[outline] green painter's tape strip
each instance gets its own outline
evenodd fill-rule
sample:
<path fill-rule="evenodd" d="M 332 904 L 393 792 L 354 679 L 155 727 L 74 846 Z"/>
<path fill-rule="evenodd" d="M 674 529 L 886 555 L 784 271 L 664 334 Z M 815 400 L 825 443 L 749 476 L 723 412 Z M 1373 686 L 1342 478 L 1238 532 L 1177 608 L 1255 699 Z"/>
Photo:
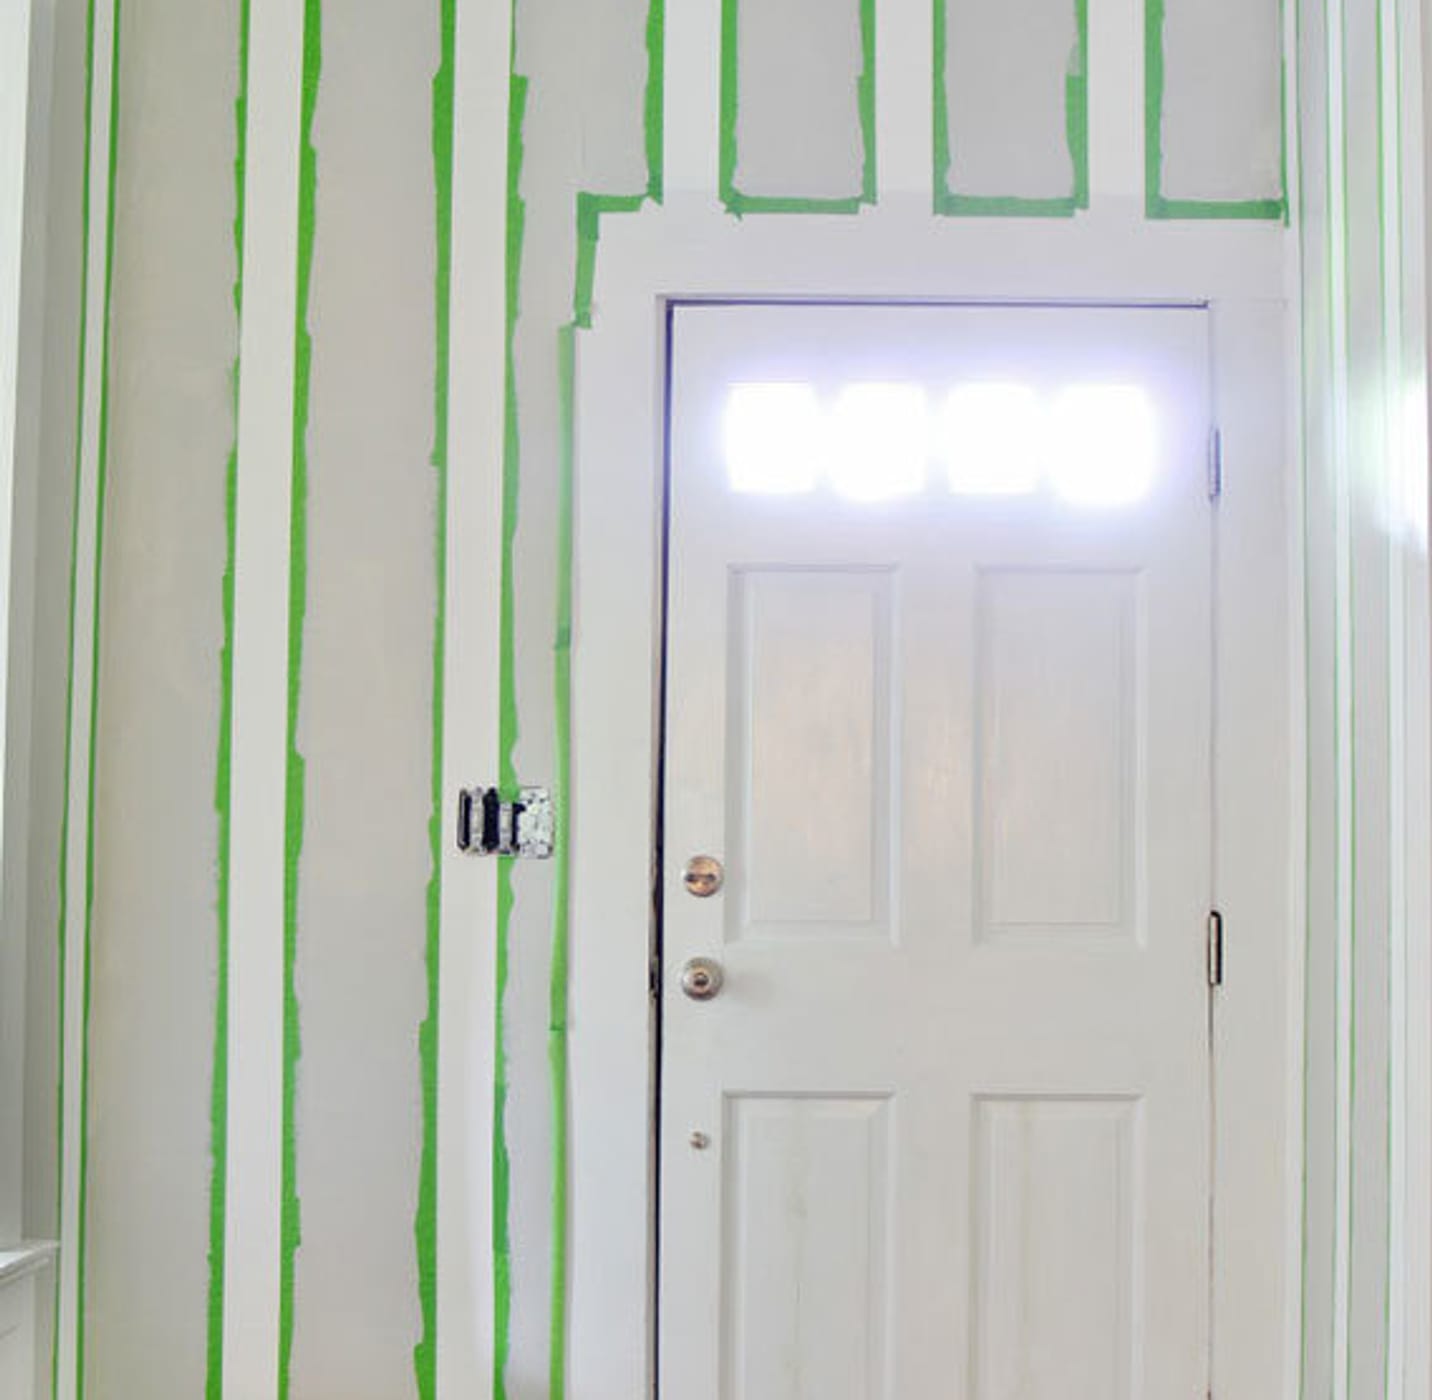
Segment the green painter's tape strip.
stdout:
<path fill-rule="evenodd" d="M 225 569 L 220 587 L 224 635 L 220 657 L 220 709 L 214 800 L 218 822 L 216 987 L 211 1096 L 208 1280 L 205 1400 L 222 1400 L 227 1153 L 230 912 L 233 674 L 238 453 L 237 423 L 240 361 L 237 349 L 230 371 L 230 397 L 235 429 L 225 468 Z M 233 296 L 237 335 L 243 312 L 243 248 L 246 210 L 245 189 L 249 56 L 250 0 L 240 0 L 238 46 L 238 89 L 235 102 L 235 212 L 233 226 L 235 269 Z"/>
<path fill-rule="evenodd" d="M 443 769 L 450 365 L 455 41 L 456 0 L 438 0 L 440 59 L 432 84 L 432 146 L 435 211 L 434 315 L 434 416 L 431 464 L 436 473 L 435 550 L 435 606 L 432 649 L 432 741 L 431 754 L 430 875 L 426 892 L 425 956 L 426 1014 L 418 1033 L 423 1129 L 414 1230 L 422 1336 L 414 1349 L 414 1370 L 419 1400 L 436 1400 L 437 1378 L 438 1083 L 440 1022 L 441 878 L 443 843 Z"/>
<path fill-rule="evenodd" d="M 1076 46 L 1065 81 L 1065 110 L 1066 140 L 1071 159 L 1072 183 L 1070 195 L 1041 197 L 971 195 L 950 189 L 952 156 L 947 78 L 948 35 L 947 0 L 937 0 L 934 5 L 933 86 L 934 108 L 934 212 L 941 216 L 968 217 L 1072 217 L 1089 206 L 1088 75 L 1089 55 L 1088 28 L 1088 0 L 1075 0 Z"/>
<path fill-rule="evenodd" d="M 121 19 L 120 0 L 114 0 L 111 52 L 110 94 L 101 337 L 91 658 L 91 692 L 88 725 L 88 771 L 85 852 L 84 933 L 81 1026 L 80 1143 L 77 1262 L 76 1357 L 75 1400 L 83 1400 L 85 1377 L 85 1312 L 88 1226 L 90 1041 L 97 774 L 96 756 L 100 693 L 101 606 L 111 400 L 110 352 L 120 100 L 119 72 Z"/>
<path fill-rule="evenodd" d="M 56 1124 L 55 1239 L 61 1239 L 64 1211 L 65 1117 L 66 1090 L 65 1069 L 67 1035 L 68 863 L 74 729 L 73 714 L 75 648 L 77 637 L 78 565 L 83 464 L 83 427 L 86 398 L 86 352 L 88 333 L 89 254 L 91 223 L 91 169 L 93 134 L 95 0 L 88 0 L 86 25 L 83 166 L 81 185 L 81 214 L 78 335 L 73 483 L 67 619 L 67 666 L 61 819 L 57 881 L 57 1009 Z M 54 1323 L 51 1341 L 51 1400 L 59 1398 L 61 1288 L 64 1269 L 54 1268 Z"/>
<path fill-rule="evenodd" d="M 876 50 L 875 0 L 859 0 L 859 20 L 863 67 L 856 81 L 857 112 L 862 144 L 861 187 L 857 194 L 830 198 L 814 197 L 749 195 L 736 186 L 738 156 L 740 0 L 722 0 L 719 166 L 719 193 L 726 210 L 738 218 L 748 214 L 854 214 L 877 201 L 877 184 L 875 121 Z"/>
<path fill-rule="evenodd" d="M 1166 0 L 1145 0 L 1145 161 L 1146 217 L 1156 220 L 1231 220 L 1287 222 L 1289 208 L 1286 193 L 1286 129 L 1281 134 L 1283 145 L 1280 164 L 1283 192 L 1279 196 L 1238 200 L 1198 200 L 1170 198 L 1163 193 L 1163 123 L 1166 82 L 1165 47 Z"/>
<path fill-rule="evenodd" d="M 857 102 L 863 149 L 861 203 L 874 206 L 877 198 L 876 125 L 876 29 L 875 0 L 860 0 L 859 16 L 862 54 L 862 69 L 857 81 Z"/>
<path fill-rule="evenodd" d="M 650 0 L 646 34 L 648 72 L 644 108 L 645 151 L 648 175 L 647 196 L 659 204 L 664 194 L 664 102 L 665 0 Z"/>
<path fill-rule="evenodd" d="M 295 983 L 300 865 L 304 833 L 305 761 L 297 746 L 307 594 L 307 517 L 308 471 L 307 442 L 313 345 L 308 325 L 316 217 L 317 157 L 312 138 L 322 63 L 322 0 L 304 0 L 301 112 L 300 123 L 292 454 L 285 829 L 283 964 L 283 1046 L 278 1385 L 279 1400 L 289 1400 L 294 1326 L 294 1282 L 296 1255 L 301 1239 L 300 1203 L 297 1190 L 296 1131 L 296 1079 L 301 1050 L 300 1013 Z"/>

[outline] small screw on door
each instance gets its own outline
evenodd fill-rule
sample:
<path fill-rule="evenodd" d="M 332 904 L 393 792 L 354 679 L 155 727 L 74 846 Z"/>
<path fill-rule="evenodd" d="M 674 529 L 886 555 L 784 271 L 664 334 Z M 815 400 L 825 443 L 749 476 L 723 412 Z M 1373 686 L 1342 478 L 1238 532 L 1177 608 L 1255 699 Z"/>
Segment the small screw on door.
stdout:
<path fill-rule="evenodd" d="M 724 982 L 724 973 L 719 963 L 707 958 L 694 958 L 686 963 L 681 973 L 681 987 L 684 994 L 690 999 L 697 1001 L 710 1001 L 718 995 Z"/>
<path fill-rule="evenodd" d="M 724 882 L 724 870 L 720 861 L 711 856 L 697 855 L 688 861 L 683 872 L 683 883 L 688 893 L 697 898 L 708 898 L 714 895 L 721 889 Z"/>
<path fill-rule="evenodd" d="M 709 1147 L 710 1143 L 710 1137 L 704 1132 L 698 1130 L 692 1132 L 689 1139 L 690 1145 L 694 1150 L 703 1151 Z"/>

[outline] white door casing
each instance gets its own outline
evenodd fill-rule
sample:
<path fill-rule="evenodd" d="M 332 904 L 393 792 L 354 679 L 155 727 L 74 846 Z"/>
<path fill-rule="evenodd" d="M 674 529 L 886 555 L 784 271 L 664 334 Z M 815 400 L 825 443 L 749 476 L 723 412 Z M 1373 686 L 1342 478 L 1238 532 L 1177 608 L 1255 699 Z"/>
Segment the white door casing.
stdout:
<path fill-rule="evenodd" d="M 971 1397 L 1194 1397 L 1209 1388 L 1210 1078 L 1205 936 L 1211 899 L 1213 640 L 1207 311 L 1193 308 L 757 307 L 679 308 L 673 321 L 665 826 L 660 1309 L 661 1393 L 685 1397 L 943 1396 L 956 1376 Z M 1124 383 L 1148 393 L 1159 424 L 1158 470 L 1147 497 L 1117 505 L 1068 505 L 1048 487 L 1006 498 L 952 491 L 937 460 L 924 487 L 903 500 L 851 502 L 826 482 L 791 496 L 732 491 L 722 454 L 721 411 L 735 381 L 813 381 L 831 402 L 839 384 L 873 380 L 925 385 L 936 403 L 949 385 L 995 379 L 1032 385 L 1047 402 L 1065 385 Z M 701 851 L 725 859 L 727 886 L 700 901 L 681 890 L 682 860 Z M 692 956 L 716 957 L 728 981 L 710 1004 L 681 995 L 681 966 Z"/>
<path fill-rule="evenodd" d="M 654 1393 L 655 1165 L 650 1133 L 656 1045 L 650 993 L 652 854 L 656 801 L 666 359 L 669 325 L 686 304 L 894 304 L 1207 305 L 1212 343 L 1209 367 L 1225 465 L 1224 494 L 1215 514 L 1216 692 L 1214 888 L 1228 928 L 1228 977 L 1216 1003 L 1217 1058 L 1232 1069 L 1219 1080 L 1213 1323 L 1214 1392 L 1223 1400 L 1295 1396 L 1299 1329 L 1302 968 L 1298 894 L 1302 881 L 1303 737 L 1299 499 L 1288 394 L 1289 334 L 1281 231 L 1238 224 L 1193 232 L 1183 225 L 1114 226 L 1097 217 L 1057 233 L 1030 224 L 1017 244 L 985 220 L 942 225 L 882 208 L 858 219 L 720 220 L 674 197 L 665 208 L 604 223 L 594 328 L 577 339 L 572 864 L 570 1387 L 574 1400 Z"/>

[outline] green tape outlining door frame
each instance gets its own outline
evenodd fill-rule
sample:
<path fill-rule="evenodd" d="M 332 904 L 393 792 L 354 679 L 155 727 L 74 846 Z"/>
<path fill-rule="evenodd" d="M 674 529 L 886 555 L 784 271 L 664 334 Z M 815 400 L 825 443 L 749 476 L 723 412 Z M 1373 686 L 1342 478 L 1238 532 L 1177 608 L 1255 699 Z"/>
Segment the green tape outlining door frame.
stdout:
<path fill-rule="evenodd" d="M 1165 82 L 1165 40 L 1166 0 L 1145 0 L 1145 177 L 1147 218 L 1158 220 L 1207 220 L 1288 221 L 1289 213 L 1287 194 L 1287 128 L 1286 115 L 1287 89 L 1286 59 L 1280 57 L 1281 70 L 1280 175 L 1281 193 L 1275 197 L 1234 200 L 1204 200 L 1168 198 L 1163 191 L 1163 139 Z M 1280 37 L 1282 33 L 1283 0 L 1279 0 Z"/>
<path fill-rule="evenodd" d="M 834 198 L 752 195 L 740 191 L 735 184 L 738 165 L 738 123 L 740 99 L 740 0 L 722 0 L 719 174 L 719 193 L 726 210 L 739 218 L 749 213 L 818 214 L 855 214 L 861 207 L 877 203 L 875 108 L 876 48 L 875 0 L 859 0 L 860 37 L 863 65 L 856 83 L 856 98 L 863 153 L 860 191 L 856 195 Z M 754 0 L 765 5 L 773 0 Z"/>
<path fill-rule="evenodd" d="M 296 1131 L 296 1079 L 300 1052 L 300 1015 L 295 982 L 299 872 L 304 829 L 305 763 L 297 744 L 307 591 L 307 514 L 308 468 L 307 449 L 312 351 L 308 317 L 315 233 L 317 158 L 312 136 L 322 64 L 322 0 L 304 0 L 299 166 L 292 455 L 285 813 L 285 852 L 283 906 L 283 1041 L 278 1390 L 279 1400 L 289 1400 L 294 1321 L 294 1277 L 296 1253 L 301 1237 L 300 1203 L 297 1192 Z"/>
<path fill-rule="evenodd" d="M 569 1104 L 568 1057 L 571 720 L 571 658 L 573 599 L 573 523 L 576 331 L 590 327 L 601 216 L 636 211 L 648 200 L 660 202 L 663 192 L 664 0 L 650 0 L 646 24 L 647 80 L 643 110 L 647 184 L 638 194 L 577 193 L 572 321 L 558 328 L 559 424 L 557 576 L 553 687 L 555 834 L 548 1035 L 552 1126 L 551 1280 L 548 1399 L 559 1400 L 566 1394 L 568 1263 Z M 514 547 L 520 493 L 521 461 L 515 346 L 527 210 L 521 192 L 528 79 L 515 71 L 517 0 L 513 0 L 507 176 L 506 315 L 500 647 L 499 779 L 504 792 L 516 789 L 515 747 L 519 733 L 515 683 Z M 499 870 L 497 921 L 493 1166 L 494 1400 L 506 1400 L 511 1328 L 510 1158 L 504 1125 L 509 1091 L 505 1010 L 514 894 L 509 864 Z"/>
<path fill-rule="evenodd" d="M 430 464 L 435 472 L 435 605 L 432 648 L 432 741 L 431 754 L 430 875 L 426 891 L 425 958 L 426 1013 L 418 1033 L 422 1110 L 422 1140 L 414 1231 L 422 1336 L 414 1348 L 413 1363 L 419 1400 L 435 1400 L 437 1388 L 437 1302 L 438 1114 L 441 879 L 443 844 L 443 768 L 450 357 L 455 43 L 456 0 L 438 0 L 440 59 L 432 81 L 431 143 L 433 163 L 435 222 L 434 305 L 434 423 Z"/>
<path fill-rule="evenodd" d="M 230 370 L 230 398 L 235 427 L 225 470 L 225 568 L 221 585 L 223 640 L 220 656 L 220 708 L 214 798 L 218 824 L 216 910 L 217 932 L 215 1009 L 211 1093 L 209 1233 L 205 1400 L 222 1400 L 227 1151 L 231 830 L 233 679 L 238 452 L 237 425 L 240 361 L 237 348 Z M 238 88 L 235 101 L 234 222 L 235 277 L 232 291 L 237 333 L 242 321 L 250 13 L 250 0 L 240 0 L 238 46 Z"/>
<path fill-rule="evenodd" d="M 951 0 L 934 0 L 933 88 L 934 106 L 934 214 L 944 216 L 1027 217 L 1070 217 L 1089 207 L 1088 77 L 1089 67 L 1088 0 L 1073 0 L 1077 40 L 1065 81 L 1064 95 L 1066 138 L 1072 166 L 1072 189 L 1069 195 L 1045 197 L 983 196 L 960 193 L 949 188 L 952 158 L 947 71 L 948 49 L 948 6 Z"/>

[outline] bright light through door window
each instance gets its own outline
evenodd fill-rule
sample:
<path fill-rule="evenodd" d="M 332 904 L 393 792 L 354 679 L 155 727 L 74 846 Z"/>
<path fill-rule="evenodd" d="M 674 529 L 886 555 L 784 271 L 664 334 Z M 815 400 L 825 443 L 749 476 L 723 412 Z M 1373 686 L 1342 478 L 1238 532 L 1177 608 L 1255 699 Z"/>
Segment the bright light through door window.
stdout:
<path fill-rule="evenodd" d="M 841 494 L 855 500 L 876 501 L 917 493 L 925 484 L 930 447 L 928 404 L 923 387 L 911 383 L 854 383 L 842 390 L 833 407 L 830 443 L 830 473 L 833 486 Z"/>
<path fill-rule="evenodd" d="M 774 495 L 803 493 L 814 489 L 819 473 L 824 435 L 822 411 L 813 386 L 800 383 L 756 382 L 732 384 L 726 407 L 724 426 L 725 457 L 731 486 L 736 492 Z"/>
<path fill-rule="evenodd" d="M 1158 438 L 1155 411 L 1147 393 L 1137 386 L 1109 384 L 1072 386 L 1060 393 L 1054 401 L 1050 422 L 1049 472 L 1056 492 L 1069 503 L 1092 507 L 1128 505 L 1146 496 L 1153 485 L 1158 455 Z"/>
<path fill-rule="evenodd" d="M 1038 488 L 1047 442 L 1044 408 L 1034 388 L 1016 383 L 989 382 L 960 385 L 951 391 L 941 412 L 939 445 L 947 470 L 950 489 L 959 494 L 988 495 L 1018 495 L 1032 493 Z"/>

